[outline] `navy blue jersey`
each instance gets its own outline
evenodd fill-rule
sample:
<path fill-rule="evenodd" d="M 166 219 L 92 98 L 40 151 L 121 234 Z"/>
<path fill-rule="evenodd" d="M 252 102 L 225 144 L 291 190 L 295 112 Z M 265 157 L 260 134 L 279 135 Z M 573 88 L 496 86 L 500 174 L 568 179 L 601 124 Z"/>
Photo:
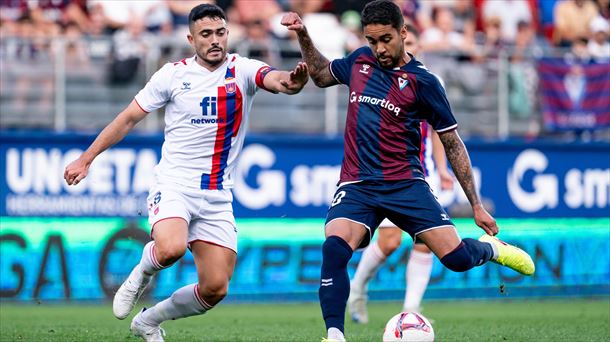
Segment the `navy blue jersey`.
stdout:
<path fill-rule="evenodd" d="M 333 60 L 330 65 L 330 71 L 337 81 L 349 87 L 349 101 L 345 132 L 344 153 L 340 182 L 367 180 L 398 180 L 424 178 L 420 160 L 421 134 L 421 121 L 426 120 L 438 133 L 454 129 L 457 125 L 444 90 L 437 77 L 428 71 L 424 65 L 411 56 L 411 61 L 402 67 L 393 69 L 385 69 L 380 66 L 369 47 L 361 47 L 345 58 Z"/>

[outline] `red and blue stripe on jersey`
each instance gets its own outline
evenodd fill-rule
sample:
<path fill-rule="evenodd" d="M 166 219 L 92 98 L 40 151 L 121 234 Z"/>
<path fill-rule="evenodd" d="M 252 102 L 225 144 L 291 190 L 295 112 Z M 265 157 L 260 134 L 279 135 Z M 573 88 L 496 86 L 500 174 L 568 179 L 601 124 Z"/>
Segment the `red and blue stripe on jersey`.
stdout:
<path fill-rule="evenodd" d="M 345 147 L 340 182 L 367 180 L 398 180 L 418 178 L 424 178 L 420 157 L 421 143 L 421 121 L 426 120 L 438 130 L 447 130 L 456 126 L 456 121 L 452 114 L 443 89 L 437 79 L 419 62 L 413 58 L 409 63 L 396 70 L 381 68 L 369 47 L 362 47 L 343 59 L 334 60 L 330 65 L 331 71 L 338 81 L 349 86 L 349 102 L 345 133 Z"/>
<path fill-rule="evenodd" d="M 227 68 L 225 78 L 225 85 L 218 87 L 217 118 L 218 125 L 217 129 L 211 168 L 210 174 L 202 174 L 201 181 L 201 189 L 219 190 L 223 188 L 223 182 L 229 154 L 231 148 L 232 138 L 236 136 L 240 127 L 243 113 L 242 108 L 242 95 L 240 90 L 236 83 L 232 86 L 228 85 L 227 81 L 231 82 L 235 82 L 235 67 Z"/>
<path fill-rule="evenodd" d="M 430 128 L 426 121 L 421 121 L 421 135 L 420 156 L 420 160 L 424 175 L 426 178 L 431 173 L 427 166 L 426 161 L 426 154 L 428 151 L 428 144 L 430 132 Z M 429 147 L 432 148 L 432 146 Z"/>

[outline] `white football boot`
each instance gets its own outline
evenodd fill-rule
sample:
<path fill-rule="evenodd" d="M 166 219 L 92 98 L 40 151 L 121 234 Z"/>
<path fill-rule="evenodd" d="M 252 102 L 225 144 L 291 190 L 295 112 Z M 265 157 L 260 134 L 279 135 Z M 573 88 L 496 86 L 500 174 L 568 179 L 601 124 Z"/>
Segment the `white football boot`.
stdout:
<path fill-rule="evenodd" d="M 143 308 L 138 314 L 136 314 L 132 320 L 130 327 L 131 332 L 137 337 L 141 337 L 143 339 L 148 342 L 164 342 L 165 331 L 158 325 L 150 325 L 144 322 L 141 318 L 142 313 L 147 309 Z"/>
<path fill-rule="evenodd" d="M 144 277 L 139 264 L 134 267 L 134 268 L 130 274 L 117 291 L 113 300 L 113 313 L 115 317 L 122 320 L 128 316 L 143 293 L 145 289 L 152 279 L 154 277 Z"/>
<path fill-rule="evenodd" d="M 348 310 L 351 318 L 353 322 L 360 324 L 367 324 L 369 320 L 368 315 L 367 305 L 368 297 L 365 289 L 361 289 L 357 287 L 352 284 L 350 287 L 350 293 L 347 304 Z"/>

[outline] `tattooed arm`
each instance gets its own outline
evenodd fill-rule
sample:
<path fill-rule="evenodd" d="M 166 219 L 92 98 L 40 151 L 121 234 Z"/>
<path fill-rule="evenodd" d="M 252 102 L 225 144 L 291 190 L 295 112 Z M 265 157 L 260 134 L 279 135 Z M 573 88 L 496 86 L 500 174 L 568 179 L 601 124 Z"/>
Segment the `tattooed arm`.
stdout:
<path fill-rule="evenodd" d="M 310 75 L 315 84 L 319 87 L 326 87 L 334 85 L 338 83 L 331 73 L 329 66 L 329 62 L 315 47 L 299 15 L 293 12 L 289 12 L 282 17 L 281 24 L 287 27 L 288 29 L 296 32 L 301 49 L 301 52 L 308 69 Z"/>
<path fill-rule="evenodd" d="M 439 137 L 444 147 L 448 159 L 452 167 L 454 173 L 465 193 L 473 209 L 475 222 L 480 227 L 489 235 L 497 235 L 498 229 L 495 220 L 484 208 L 479 197 L 473 175 L 470 159 L 467 151 L 463 142 L 455 129 L 447 132 L 439 133 Z"/>

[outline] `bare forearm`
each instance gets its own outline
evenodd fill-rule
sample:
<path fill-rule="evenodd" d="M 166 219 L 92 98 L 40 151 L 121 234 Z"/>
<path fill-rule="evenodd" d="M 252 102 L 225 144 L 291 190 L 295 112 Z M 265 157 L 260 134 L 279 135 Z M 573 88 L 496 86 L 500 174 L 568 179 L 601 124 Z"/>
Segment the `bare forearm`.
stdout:
<path fill-rule="evenodd" d="M 83 154 L 83 158 L 90 164 L 97 156 L 110 147 L 122 140 L 133 127 L 136 123 L 118 115 L 111 123 L 107 125 Z"/>
<path fill-rule="evenodd" d="M 462 141 L 456 131 L 453 131 L 438 135 L 442 142 L 448 159 L 452 167 L 452 170 L 464 191 L 472 207 L 481 204 L 477 189 L 473 175 L 470 159 L 467 151 Z"/>
<path fill-rule="evenodd" d="M 328 85 L 325 79 L 329 62 L 315 47 L 310 37 L 306 31 L 298 34 L 298 38 L 303 58 L 308 67 L 312 79 L 317 86 L 321 87 L 328 86 Z"/>
<path fill-rule="evenodd" d="M 432 130 L 432 154 L 437 170 L 442 171 L 448 171 L 447 166 L 447 160 L 443 146 L 438 135 L 439 134 Z"/>

